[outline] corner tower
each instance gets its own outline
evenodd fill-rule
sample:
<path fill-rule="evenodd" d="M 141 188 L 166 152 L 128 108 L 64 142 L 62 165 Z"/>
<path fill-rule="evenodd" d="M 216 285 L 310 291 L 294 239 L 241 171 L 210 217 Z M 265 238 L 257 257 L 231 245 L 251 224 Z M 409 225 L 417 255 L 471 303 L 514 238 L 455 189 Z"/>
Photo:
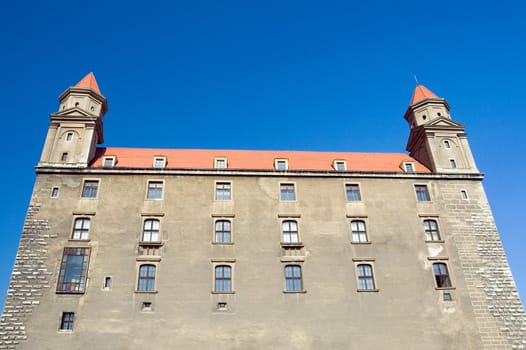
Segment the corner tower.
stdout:
<path fill-rule="evenodd" d="M 59 96 L 59 111 L 50 115 L 50 121 L 47 135 L 38 167 L 87 167 L 95 155 L 96 145 L 103 143 L 103 117 L 107 110 L 107 100 L 101 93 L 93 73 L 90 72 L 73 87 L 69 88 Z"/>
<path fill-rule="evenodd" d="M 434 172 L 443 173 L 479 173 L 474 160 L 467 140 L 467 136 L 463 125 L 451 119 L 449 105 L 446 100 L 437 96 L 423 85 L 417 85 L 415 89 L 408 108 L 404 116 L 411 128 L 409 139 L 406 148 L 410 155 L 425 165 Z"/>

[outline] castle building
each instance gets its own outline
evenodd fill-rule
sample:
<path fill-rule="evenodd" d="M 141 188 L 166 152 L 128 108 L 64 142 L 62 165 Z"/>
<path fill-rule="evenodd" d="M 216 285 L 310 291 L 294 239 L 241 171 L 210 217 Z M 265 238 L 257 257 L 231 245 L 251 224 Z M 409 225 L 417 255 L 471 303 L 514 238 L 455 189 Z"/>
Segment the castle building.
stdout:
<path fill-rule="evenodd" d="M 401 349 L 451 350 L 526 349 L 526 319 L 482 184 L 483 176 L 477 168 L 463 125 L 451 118 L 449 104 L 422 85 L 417 85 L 404 117 L 410 128 L 407 153 L 381 153 L 116 148 L 96 146 L 103 143 L 103 119 L 108 107 L 92 72 L 60 95 L 58 111 L 51 115 L 47 133 L 0 324 L 0 349 Z"/>

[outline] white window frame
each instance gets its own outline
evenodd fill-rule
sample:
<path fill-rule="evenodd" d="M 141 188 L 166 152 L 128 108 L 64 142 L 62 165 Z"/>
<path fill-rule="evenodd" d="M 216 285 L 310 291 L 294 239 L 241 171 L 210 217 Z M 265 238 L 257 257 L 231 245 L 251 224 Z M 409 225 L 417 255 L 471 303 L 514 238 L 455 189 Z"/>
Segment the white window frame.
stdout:
<path fill-rule="evenodd" d="M 347 171 L 347 164 L 345 160 L 342 160 L 338 159 L 333 161 L 333 165 L 334 170 L 339 171 Z M 339 169 L 339 165 L 341 165 L 344 167 L 341 169 Z"/>
<path fill-rule="evenodd" d="M 403 162 L 403 171 L 407 173 L 412 173 L 416 172 L 415 163 L 413 162 Z M 411 170 L 408 170 L 407 167 L 411 167 Z"/>
<path fill-rule="evenodd" d="M 153 158 L 153 162 L 152 164 L 153 168 L 160 169 L 166 168 L 167 161 L 165 156 L 154 156 Z M 162 162 L 162 164 L 161 166 L 157 166 L 157 162 Z"/>
<path fill-rule="evenodd" d="M 228 159 L 225 157 L 218 157 L 214 158 L 214 168 L 217 169 L 227 169 L 228 167 Z M 222 162 L 224 166 L 220 166 L 220 165 Z"/>
<path fill-rule="evenodd" d="M 275 158 L 274 161 L 274 166 L 275 170 L 284 171 L 288 170 L 289 168 L 288 159 L 284 158 Z M 279 165 L 280 164 L 284 163 L 284 168 L 280 168 Z"/>
<path fill-rule="evenodd" d="M 116 157 L 114 156 L 104 156 L 102 166 L 106 168 L 114 167 L 116 163 Z M 111 161 L 111 165 L 106 166 L 106 161 L 107 161 L 109 160 Z"/>

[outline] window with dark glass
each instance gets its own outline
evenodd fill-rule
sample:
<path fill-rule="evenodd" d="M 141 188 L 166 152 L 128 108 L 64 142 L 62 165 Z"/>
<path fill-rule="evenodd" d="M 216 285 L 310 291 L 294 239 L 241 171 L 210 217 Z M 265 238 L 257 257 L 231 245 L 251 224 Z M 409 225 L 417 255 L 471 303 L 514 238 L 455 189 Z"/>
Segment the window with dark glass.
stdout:
<path fill-rule="evenodd" d="M 361 220 L 353 220 L 352 222 L 351 220 L 352 241 L 356 243 L 363 243 L 368 241 L 367 236 L 365 221 Z"/>
<path fill-rule="evenodd" d="M 361 196 L 360 189 L 358 184 L 346 184 L 345 187 L 347 201 L 359 201 L 361 200 Z"/>
<path fill-rule="evenodd" d="M 85 180 L 84 183 L 82 193 L 82 197 L 87 198 L 96 198 L 99 184 L 99 180 Z"/>
<path fill-rule="evenodd" d="M 140 265 L 139 271 L 139 275 L 137 289 L 139 291 L 155 291 L 156 266 L 150 264 Z"/>
<path fill-rule="evenodd" d="M 51 198 L 58 198 L 59 196 L 59 187 L 53 187 L 51 193 Z"/>
<path fill-rule="evenodd" d="M 74 222 L 74 226 L 72 235 L 72 239 L 77 240 L 87 240 L 89 237 L 90 219 L 88 218 L 76 218 Z"/>
<path fill-rule="evenodd" d="M 295 188 L 294 184 L 287 183 L 285 184 L 280 184 L 280 199 L 283 201 L 294 201 L 295 199 Z"/>
<path fill-rule="evenodd" d="M 434 263 L 433 266 L 433 271 L 437 288 L 449 288 L 452 286 L 449 275 L 447 267 L 448 266 L 444 263 Z"/>
<path fill-rule="evenodd" d="M 73 248 L 64 248 L 63 255 L 61 262 L 58 283 L 57 288 L 57 292 L 76 293 L 84 293 L 85 291 L 89 260 L 90 248 Z"/>
<path fill-rule="evenodd" d="M 72 132 L 68 132 L 66 135 L 66 141 L 72 141 L 73 137 L 73 133 Z"/>
<path fill-rule="evenodd" d="M 215 267 L 215 286 L 214 292 L 232 292 L 232 275 L 231 266 L 227 265 L 219 265 Z"/>
<path fill-rule="evenodd" d="M 228 220 L 217 220 L 215 223 L 215 242 L 218 243 L 230 243 L 231 241 L 231 222 Z"/>
<path fill-rule="evenodd" d="M 404 163 L 404 168 L 405 172 L 413 172 L 415 171 L 414 166 L 414 164 L 412 163 Z"/>
<path fill-rule="evenodd" d="M 161 181 L 149 181 L 148 184 L 147 198 L 150 199 L 162 199 L 163 187 L 163 182 Z"/>
<path fill-rule="evenodd" d="M 359 285 L 359 289 L 362 290 L 374 290 L 375 288 L 372 265 L 368 264 L 361 264 L 357 265 L 357 270 Z"/>
<path fill-rule="evenodd" d="M 62 153 L 62 155 L 61 160 L 63 161 L 67 161 L 68 157 L 68 153 L 66 152 Z"/>
<path fill-rule="evenodd" d="M 159 240 L 159 235 L 160 221 L 156 219 L 146 219 L 148 220 L 144 220 L 143 229 L 142 241 L 145 242 L 158 242 Z"/>
<path fill-rule="evenodd" d="M 217 183 L 216 184 L 216 200 L 230 200 L 231 198 L 231 183 L 229 182 L 219 182 Z"/>
<path fill-rule="evenodd" d="M 415 185 L 415 189 L 418 201 L 430 201 L 430 197 L 427 186 L 425 185 Z"/>
<path fill-rule="evenodd" d="M 285 290 L 289 292 L 294 292 L 303 291 L 302 277 L 301 266 L 297 265 L 285 265 Z"/>
<path fill-rule="evenodd" d="M 282 239 L 284 243 L 298 243 L 299 241 L 298 228 L 297 222 L 293 220 L 287 220 L 282 222 Z"/>
<path fill-rule="evenodd" d="M 428 219 L 423 221 L 425 230 L 426 240 L 431 241 L 438 241 L 441 239 L 438 227 L 437 221 Z"/>
<path fill-rule="evenodd" d="M 450 160 L 450 165 L 452 169 L 457 168 L 456 162 L 455 159 L 450 159 L 449 162 Z"/>
<path fill-rule="evenodd" d="M 63 330 L 71 331 L 73 330 L 74 322 L 74 313 L 72 312 L 63 312 L 62 315 L 61 319 L 60 328 L 58 329 Z"/>

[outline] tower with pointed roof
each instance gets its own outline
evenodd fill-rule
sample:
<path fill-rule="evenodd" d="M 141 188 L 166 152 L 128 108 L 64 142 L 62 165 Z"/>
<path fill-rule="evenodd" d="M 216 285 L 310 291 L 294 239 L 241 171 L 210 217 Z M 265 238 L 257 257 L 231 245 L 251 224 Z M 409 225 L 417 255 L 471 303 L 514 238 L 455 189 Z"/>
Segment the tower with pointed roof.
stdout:
<path fill-rule="evenodd" d="M 443 173 L 479 173 L 477 168 L 467 140 L 464 126 L 451 118 L 449 105 L 445 99 L 439 97 L 422 85 L 417 85 L 415 89 L 408 108 L 404 116 L 411 128 L 409 139 L 406 148 L 410 155 L 425 165 L 434 172 Z"/>
<path fill-rule="evenodd" d="M 107 100 L 101 93 L 93 73 L 90 72 L 74 86 L 69 88 L 59 96 L 59 111 L 50 115 L 50 120 L 48 131 L 40 161 L 38 167 L 50 166 L 57 167 L 87 167 L 95 155 L 96 145 L 103 143 L 103 117 L 107 110 Z"/>

